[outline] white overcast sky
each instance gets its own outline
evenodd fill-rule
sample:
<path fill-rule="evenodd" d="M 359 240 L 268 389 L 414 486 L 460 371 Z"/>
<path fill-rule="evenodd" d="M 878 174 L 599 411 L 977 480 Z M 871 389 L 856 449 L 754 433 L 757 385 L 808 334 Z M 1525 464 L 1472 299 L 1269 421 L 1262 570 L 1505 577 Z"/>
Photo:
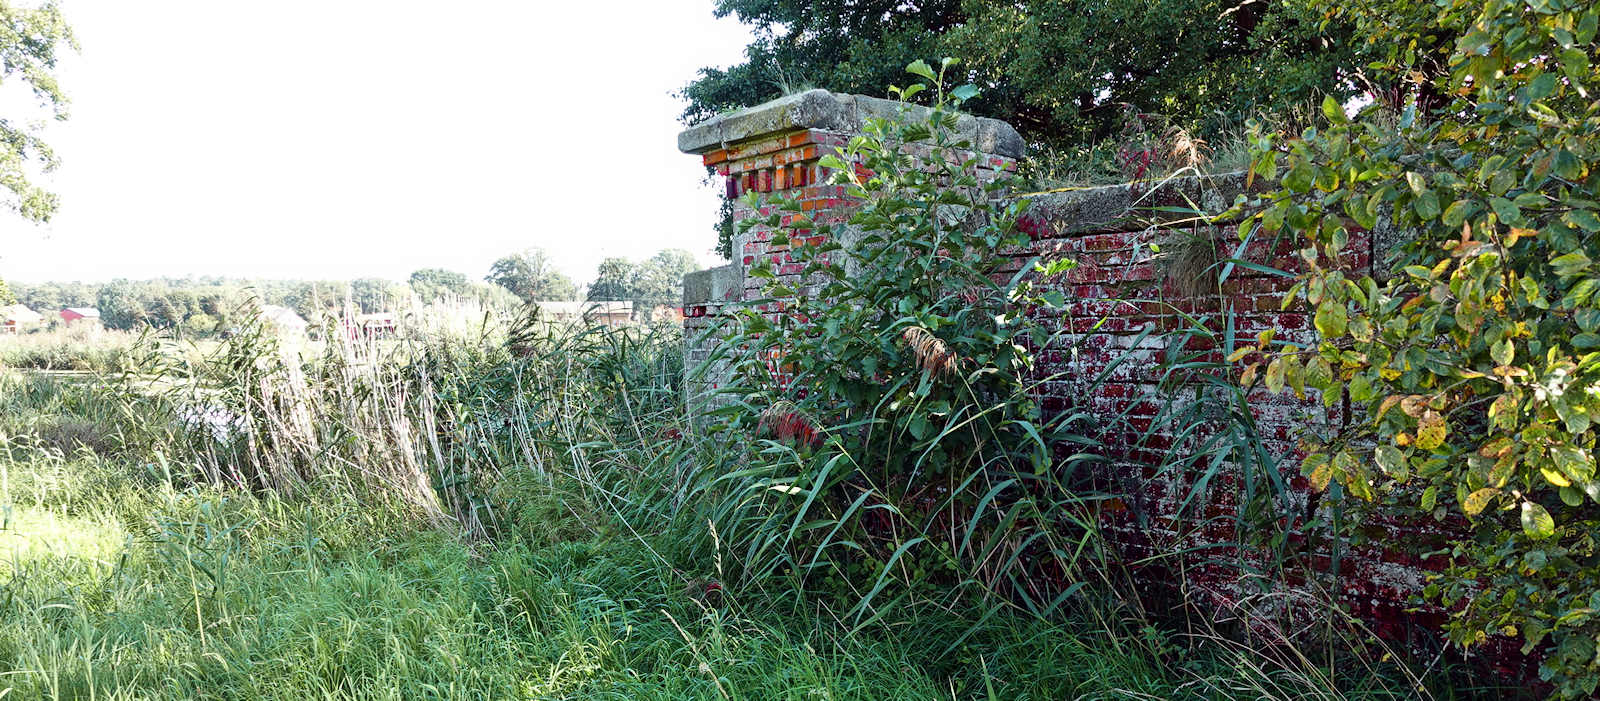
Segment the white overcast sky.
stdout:
<path fill-rule="evenodd" d="M 70 121 L 51 124 L 44 134 L 64 163 L 46 182 L 63 200 L 53 222 L 39 227 L 0 211 L 0 278 L 28 281 L 203 275 L 284 278 L 404 277 L 419 267 L 446 267 L 481 278 L 495 258 L 529 246 L 545 248 L 571 277 L 587 281 L 603 256 L 642 259 L 665 247 L 685 248 L 713 265 L 718 192 L 703 184 L 698 159 L 674 148 L 682 102 L 673 96 L 702 66 L 738 63 L 751 32 L 735 20 L 713 18 L 713 0 L 626 0 L 563 2 L 539 0 L 285 0 L 258 2 L 204 0 L 65 0 L 64 9 L 83 49 L 65 60 L 58 75 L 73 101 Z M 0 105 L 14 110 L 15 94 Z"/>

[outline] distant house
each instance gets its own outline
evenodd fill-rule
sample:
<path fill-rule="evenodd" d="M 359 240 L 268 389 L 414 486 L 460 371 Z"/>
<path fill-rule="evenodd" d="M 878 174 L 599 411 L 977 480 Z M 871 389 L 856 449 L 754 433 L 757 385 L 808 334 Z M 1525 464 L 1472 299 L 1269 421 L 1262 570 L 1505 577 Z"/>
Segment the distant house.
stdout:
<path fill-rule="evenodd" d="M 270 326 L 283 333 L 305 333 L 309 323 L 290 308 L 277 305 L 261 305 L 260 319 Z"/>
<path fill-rule="evenodd" d="M 383 338 L 392 336 L 398 331 L 398 323 L 394 314 L 387 312 L 363 314 L 341 320 L 341 325 L 347 338 L 354 340 L 361 339 Z"/>
<path fill-rule="evenodd" d="M 654 307 L 651 312 L 650 320 L 660 322 L 682 322 L 684 319 L 683 307 L 662 304 Z"/>
<path fill-rule="evenodd" d="M 101 320 L 101 314 L 97 308 L 87 307 L 70 307 L 60 311 L 60 316 L 64 323 L 71 324 L 77 322 L 98 324 Z"/>
<path fill-rule="evenodd" d="M 614 327 L 630 322 L 633 314 L 633 302 L 623 301 L 572 302 L 540 301 L 533 303 L 538 306 L 545 318 L 554 321 L 583 322 Z"/>
<path fill-rule="evenodd" d="M 29 328 L 36 327 L 43 321 L 44 316 L 21 304 L 0 307 L 0 333 L 18 333 Z"/>

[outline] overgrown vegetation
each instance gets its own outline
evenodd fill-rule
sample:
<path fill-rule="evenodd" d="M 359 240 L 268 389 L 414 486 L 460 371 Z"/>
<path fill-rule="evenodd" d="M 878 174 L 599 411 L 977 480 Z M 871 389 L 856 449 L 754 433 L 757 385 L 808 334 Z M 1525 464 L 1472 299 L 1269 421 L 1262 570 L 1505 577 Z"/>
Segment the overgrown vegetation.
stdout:
<path fill-rule="evenodd" d="M 846 227 L 818 224 L 784 198 L 748 202 L 803 269 L 796 278 L 757 265 L 770 297 L 738 313 L 725 350 L 735 380 L 712 397 L 685 397 L 682 339 L 673 327 L 607 328 L 550 323 L 535 308 L 427 323 L 388 343 L 337 333 L 318 346 L 287 347 L 246 315 L 215 343 L 152 334 L 125 351 L 101 336 L 0 348 L 5 366 L 95 371 L 91 377 L 0 371 L 0 692 L 26 698 L 1001 698 L 1363 698 L 1500 696 L 1511 692 L 1386 648 L 1334 606 L 1305 597 L 1291 601 L 1326 620 L 1317 640 L 1277 637 L 1269 643 L 1148 612 L 1100 535 L 1096 503 L 1115 496 L 1084 474 L 1111 459 L 1100 437 L 1126 428 L 1115 418 L 1081 412 L 1046 418 L 1036 404 L 1038 350 L 1093 337 L 1097 319 L 1051 320 L 1066 300 L 1032 284 L 1070 270 L 1071 260 L 1001 274 L 1023 242 L 1009 180 L 984 181 L 949 126 L 977 89 L 918 61 L 906 100 L 931 88 L 934 107 L 879 121 L 822 162 L 861 204 Z M 1329 127 L 1284 140 L 1258 133 L 1251 172 L 1283 186 L 1255 204 L 1262 230 L 1302 236 L 1310 272 L 1288 303 L 1309 302 L 1323 341 L 1313 348 L 1275 346 L 1270 332 L 1233 356 L 1274 355 L 1263 380 L 1368 402 L 1371 425 L 1327 440 L 1305 466 L 1315 485 L 1372 499 L 1381 511 L 1439 518 L 1452 498 L 1475 528 L 1430 592 L 1455 609 L 1458 642 L 1517 632 L 1545 653 L 1545 676 L 1572 697 L 1595 691 L 1596 563 L 1590 383 L 1600 324 L 1586 252 L 1595 220 L 1591 97 L 1595 9 L 1446 3 L 1440 33 L 1410 34 L 1432 6 L 1353 3 L 1330 18 L 1421 46 L 1400 58 L 1427 64 L 1446 35 L 1461 36 L 1451 81 L 1417 92 L 1417 104 L 1463 95 L 1429 120 L 1352 121 L 1329 99 Z M 1049 124 L 1090 114 L 1145 69 L 1096 73 L 1162 18 L 1110 7 L 1119 37 L 1065 82 L 1003 50 L 1054 47 L 1053 19 L 1087 32 L 1074 3 L 1001 5 L 960 4 L 961 30 L 940 23 L 938 2 L 916 10 L 911 32 L 979 41 L 1010 31 L 1025 41 L 983 46 L 982 59 L 1006 70 L 993 98 Z M 1161 367 L 1190 401 L 1167 401 L 1158 418 L 1219 430 L 1179 437 L 1156 468 L 1201 488 L 1225 469 L 1239 486 L 1237 529 L 1283 521 L 1290 505 L 1276 464 L 1254 436 L 1247 394 L 1179 332 Z M 1314 55 L 1345 66 L 1345 47 L 1257 44 L 1274 36 L 1320 37 L 1313 5 L 1241 6 L 1197 22 L 1251 22 L 1175 61 L 1158 51 L 1138 65 L 1216 67 L 1222 58 Z M 1123 178 L 1183 166 L 1206 150 L 1195 132 L 1131 111 L 1138 127 L 1111 158 Z M 1387 212 L 1418 235 L 1399 252 L 1400 276 L 1363 279 L 1336 265 L 1352 234 Z M 523 255 L 490 273 L 529 298 L 548 288 L 544 266 Z M 788 8 L 724 3 L 776 23 L 791 15 L 858 38 L 870 32 Z M 458 272 L 421 270 L 410 290 L 470 285 Z M 1238 533 L 1229 547 L 1282 546 L 1281 531 Z M 1188 121 L 1245 89 L 1178 104 Z M 1249 76 L 1207 72 L 1207 90 L 1227 91 Z M 1192 319 L 1188 332 L 1217 341 L 1216 319 Z M 909 7 L 894 6 L 880 28 L 893 34 Z M 1334 80 L 1308 63 L 1303 88 Z M 1148 89 L 1177 101 L 1172 74 Z M 723 405 L 707 417 L 687 410 L 707 398 Z M 322 289 L 303 290 L 324 311 Z"/>
<path fill-rule="evenodd" d="M 1600 480 L 1595 473 L 1595 413 L 1600 411 L 1600 281 L 1594 266 L 1600 223 L 1600 156 L 1592 136 L 1600 129 L 1600 73 L 1595 63 L 1600 12 L 1591 2 L 1554 2 L 1328 3 L 1337 16 L 1357 22 L 1376 44 L 1392 48 L 1380 70 L 1393 79 L 1422 75 L 1397 126 L 1372 118 L 1370 109 L 1351 120 L 1335 100 L 1325 102 L 1326 126 L 1293 137 L 1259 133 L 1253 175 L 1275 181 L 1279 189 L 1259 201 L 1240 202 L 1260 231 L 1301 241 L 1305 273 L 1284 305 L 1300 305 L 1313 315 L 1320 340 L 1309 347 L 1263 339 L 1258 348 L 1271 358 L 1264 375 L 1274 390 L 1296 376 L 1331 403 L 1347 397 L 1365 409 L 1361 419 L 1341 434 L 1313 436 L 1304 471 L 1316 487 L 1365 499 L 1375 515 L 1390 519 L 1460 521 L 1469 537 L 1446 547 L 1449 565 L 1426 590 L 1451 613 L 1451 639 L 1472 646 L 1501 635 L 1518 637 L 1542 659 L 1540 673 L 1562 697 L 1591 697 L 1600 685 Z M 1349 265 L 1358 237 L 1383 236 L 1385 224 L 1404 232 L 1376 276 Z"/>
<path fill-rule="evenodd" d="M 0 503 L 5 511 L 0 587 L 0 686 L 19 698 L 813 698 L 1208 698 L 1397 697 L 1413 693 L 1394 667 L 1346 668 L 1170 630 L 1125 608 L 1062 607 L 1051 620 L 961 596 L 927 607 L 929 588 L 897 573 L 871 605 L 872 619 L 841 620 L 861 593 L 796 571 L 756 573 L 725 518 L 751 496 L 751 470 L 785 470 L 795 449 L 749 435 L 697 436 L 683 413 L 680 337 L 670 328 L 618 330 L 548 324 L 532 314 L 469 328 L 442 329 L 375 357 L 369 345 L 345 341 L 300 365 L 265 338 L 243 333 L 198 356 L 173 340 L 140 348 L 141 369 L 111 381 L 0 373 Z"/>
<path fill-rule="evenodd" d="M 779 277 L 769 260 L 755 265 L 749 275 L 768 278 L 767 300 L 744 310 L 728 347 L 745 349 L 734 364 L 740 401 L 723 411 L 732 430 L 771 438 L 751 463 L 769 465 L 749 487 L 759 517 L 724 518 L 724 535 L 759 576 L 789 570 L 809 579 L 833 580 L 853 589 L 848 617 L 856 623 L 889 607 L 1006 592 L 1004 599 L 1046 616 L 1083 585 L 1078 559 L 1094 559 L 1098 547 L 1092 526 L 1062 529 L 1085 518 L 1086 506 L 1063 482 L 1072 479 L 1077 460 L 1058 465 L 1053 458 L 1082 428 L 1043 420 L 1033 394 L 1033 356 L 1022 344 L 1043 345 L 1049 332 L 1025 311 L 1060 307 L 1060 292 L 1036 293 L 1021 272 L 1008 280 L 993 277 L 1006 260 L 1000 252 L 1028 241 L 1016 224 L 1024 203 L 997 204 L 1010 180 L 979 181 L 976 161 L 955 155 L 971 147 L 951 132 L 957 107 L 976 92 L 970 85 L 945 93 L 942 79 L 955 63 L 948 60 L 937 70 L 919 61 L 910 69 L 926 81 L 896 94 L 908 100 L 929 86 L 936 94 L 930 111 L 871 121 L 846 150 L 821 160 L 862 204 L 845 227 L 813 222 L 795 199 L 750 197 L 748 206 L 772 213 L 740 222 L 774 229 L 773 245 L 789 247 L 800 274 Z M 1045 275 L 1061 273 L 1072 263 L 1064 260 Z M 878 600 L 892 580 L 891 601 Z"/>

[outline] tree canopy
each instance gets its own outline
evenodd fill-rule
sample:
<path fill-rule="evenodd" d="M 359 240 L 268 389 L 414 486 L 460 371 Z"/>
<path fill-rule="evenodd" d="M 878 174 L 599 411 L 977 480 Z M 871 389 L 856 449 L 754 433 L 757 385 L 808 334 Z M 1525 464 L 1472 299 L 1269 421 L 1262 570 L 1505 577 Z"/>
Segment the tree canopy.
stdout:
<path fill-rule="evenodd" d="M 1108 136 L 1119 126 L 1122 103 L 1167 116 L 1190 128 L 1213 129 L 1240 124 L 1249 113 L 1305 102 L 1317 94 L 1350 92 L 1349 73 L 1365 63 L 1346 23 L 1330 22 L 1306 0 L 1252 3 L 1221 0 L 1025 0 L 1009 3 L 951 0 L 909 3 L 891 0 L 719 0 L 716 15 L 734 16 L 756 27 L 759 38 L 746 49 L 746 62 L 726 70 L 707 68 L 682 92 L 690 104 L 683 117 L 692 121 L 808 87 L 880 95 L 886 86 L 904 82 L 903 66 L 927 55 L 961 57 L 983 93 L 966 108 L 1006 118 L 1034 142 L 1080 146 Z"/>
<path fill-rule="evenodd" d="M 47 2 L 36 8 L 17 7 L 4 0 L 0 0 L 0 85 L 19 79 L 31 92 L 40 108 L 54 120 L 66 120 L 68 100 L 52 73 L 62 49 L 77 48 L 72 34 L 55 2 Z M 0 115 L 0 208 L 9 209 L 26 219 L 38 222 L 47 222 L 57 208 L 59 198 L 38 185 L 35 180 L 38 174 L 52 170 L 59 163 L 56 155 L 40 136 L 41 127 L 18 115 Z"/>
<path fill-rule="evenodd" d="M 692 254 L 681 249 L 665 249 L 637 265 L 626 258 L 610 257 L 603 260 L 598 266 L 595 280 L 589 286 L 586 297 L 591 301 L 630 301 L 634 303 L 636 313 L 642 316 L 655 307 L 660 305 L 677 306 L 681 300 L 683 276 L 699 268 Z"/>
<path fill-rule="evenodd" d="M 572 280 L 558 270 L 545 251 L 537 248 L 530 248 L 521 252 L 503 257 L 494 262 L 485 280 L 509 290 L 525 302 L 569 300 L 576 296 L 576 286 Z"/>

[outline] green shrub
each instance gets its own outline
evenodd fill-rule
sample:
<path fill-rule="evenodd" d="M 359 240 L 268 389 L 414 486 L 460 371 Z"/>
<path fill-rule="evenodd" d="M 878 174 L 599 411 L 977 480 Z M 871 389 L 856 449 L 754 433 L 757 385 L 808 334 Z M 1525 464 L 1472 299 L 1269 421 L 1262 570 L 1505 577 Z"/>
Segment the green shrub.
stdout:
<path fill-rule="evenodd" d="M 1051 611 L 1080 587 L 1079 558 L 1095 551 L 1094 529 L 1082 519 L 1083 502 L 1063 485 L 1079 462 L 1055 460 L 1056 451 L 1072 442 L 1070 424 L 1045 422 L 1029 391 L 1037 381 L 1032 350 L 1050 341 L 1050 333 L 1030 315 L 1062 304 L 1060 292 L 1036 292 L 1026 273 L 1053 275 L 1069 269 L 1071 261 L 1005 274 L 1006 251 L 1029 240 L 1017 226 L 1025 201 L 1002 202 L 1009 178 L 980 179 L 978 155 L 954 129 L 960 104 L 977 92 L 971 85 L 945 90 L 946 60 L 938 73 L 920 61 L 908 69 L 926 82 L 893 93 L 906 101 L 930 88 L 936 99 L 928 111 L 869 120 L 862 135 L 820 161 L 860 204 L 845 226 L 812 221 L 797 201 L 779 196 L 747 203 L 771 215 L 747 218 L 740 226 L 764 225 L 802 268 L 799 278 L 779 277 L 765 260 L 748 274 L 768 280 L 763 298 L 740 310 L 725 347 L 735 349 L 735 404 L 721 411 L 724 433 L 741 439 L 749 459 L 724 481 L 728 506 L 716 512 L 718 532 L 754 580 L 785 571 L 842 597 L 855 621 L 866 621 L 905 601 L 926 602 L 1004 592 L 1009 600 L 1036 612 Z"/>
<path fill-rule="evenodd" d="M 1378 45 L 1391 47 L 1387 71 L 1428 77 L 1396 124 L 1374 119 L 1376 106 L 1352 121 L 1335 101 L 1325 103 L 1327 126 L 1292 138 L 1260 133 L 1253 173 L 1280 186 L 1260 202 L 1242 202 L 1262 231 L 1302 241 L 1305 271 L 1284 305 L 1300 305 L 1314 316 L 1320 340 L 1309 347 L 1281 344 L 1264 374 L 1270 385 L 1303 380 L 1331 403 L 1346 395 L 1366 411 L 1340 435 L 1313 438 L 1304 471 L 1316 487 L 1373 501 L 1372 511 L 1403 520 L 1466 518 L 1468 537 L 1448 547 L 1449 567 L 1426 588 L 1451 613 L 1450 638 L 1468 646 L 1498 635 L 1520 636 L 1542 659 L 1541 674 L 1563 697 L 1591 696 L 1600 684 L 1600 487 L 1595 455 L 1600 395 L 1600 258 L 1600 150 L 1592 136 L 1600 130 L 1600 66 L 1595 65 L 1600 8 L 1589 2 L 1546 0 L 1529 3 L 1448 1 L 1436 3 L 1326 3 L 1362 23 Z M 1349 241 L 1387 219 L 1406 236 L 1378 277 L 1350 268 Z"/>

